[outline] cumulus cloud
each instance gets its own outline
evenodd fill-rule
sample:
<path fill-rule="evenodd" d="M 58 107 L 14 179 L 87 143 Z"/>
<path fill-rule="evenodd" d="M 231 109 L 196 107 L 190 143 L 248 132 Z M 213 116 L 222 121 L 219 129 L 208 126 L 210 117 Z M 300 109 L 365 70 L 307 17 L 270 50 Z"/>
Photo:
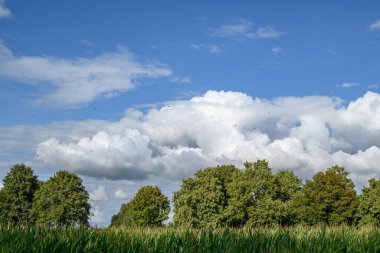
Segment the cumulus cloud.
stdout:
<path fill-rule="evenodd" d="M 339 85 L 337 85 L 337 87 L 342 88 L 351 88 L 356 86 L 360 86 L 359 85 L 358 83 L 348 82 L 347 83 L 343 83 Z"/>
<path fill-rule="evenodd" d="M 114 192 L 114 196 L 118 199 L 124 200 L 127 199 L 128 196 L 127 193 L 126 194 L 123 190 L 119 189 Z"/>
<path fill-rule="evenodd" d="M 284 35 L 286 33 L 277 31 L 271 26 L 267 26 L 259 27 L 256 30 L 253 23 L 247 20 L 243 19 L 239 19 L 238 21 L 234 23 L 221 26 L 217 28 L 211 29 L 209 35 L 215 37 L 241 38 L 255 39 L 260 38 L 276 38 Z"/>
<path fill-rule="evenodd" d="M 106 187 L 103 185 L 99 185 L 94 191 L 90 193 L 90 201 L 105 201 L 109 199 L 108 193 Z"/>
<path fill-rule="evenodd" d="M 270 100 L 255 98 L 239 92 L 209 91 L 203 95 L 186 100 L 173 102 L 159 108 L 154 108 L 145 113 L 130 108 L 121 120 L 107 123 L 95 134 L 78 138 L 74 141 L 67 141 L 51 138 L 39 144 L 37 151 L 38 159 L 44 163 L 67 168 L 84 175 L 101 178 L 142 180 L 154 177 L 177 180 L 190 176 L 198 169 L 219 164 L 234 164 L 240 167 L 246 161 L 253 161 L 266 158 L 275 169 L 291 169 L 304 178 L 310 177 L 317 171 L 323 170 L 332 165 L 339 164 L 346 166 L 355 178 L 363 174 L 380 176 L 378 165 L 380 134 L 380 94 L 369 92 L 345 106 L 340 98 L 318 96 L 296 97 L 281 97 Z"/>
<path fill-rule="evenodd" d="M 12 14 L 10 10 L 6 7 L 5 8 L 4 0 L 0 0 L 0 18 L 4 18 L 11 17 Z"/>
<path fill-rule="evenodd" d="M 43 56 L 15 56 L 10 49 L 6 47 L 2 41 L 0 41 L 0 76 L 39 87 L 48 84 L 51 88 L 49 92 L 44 94 L 37 102 L 54 106 L 65 107 L 73 107 L 88 103 L 99 97 L 111 97 L 134 88 L 138 82 L 144 80 L 170 76 L 172 73 L 171 69 L 164 65 L 156 62 L 146 63 L 139 63 L 128 50 L 120 47 L 118 52 L 105 54 L 91 58 L 81 58 L 65 59 Z"/>
<path fill-rule="evenodd" d="M 380 18 L 378 21 L 377 19 L 374 23 L 370 24 L 369 29 L 371 31 L 376 31 L 380 30 Z"/>
<path fill-rule="evenodd" d="M 100 223 L 100 224 L 104 222 L 105 220 L 103 211 L 101 211 L 99 206 L 97 205 L 91 210 L 92 212 L 91 221 L 95 223 Z"/>

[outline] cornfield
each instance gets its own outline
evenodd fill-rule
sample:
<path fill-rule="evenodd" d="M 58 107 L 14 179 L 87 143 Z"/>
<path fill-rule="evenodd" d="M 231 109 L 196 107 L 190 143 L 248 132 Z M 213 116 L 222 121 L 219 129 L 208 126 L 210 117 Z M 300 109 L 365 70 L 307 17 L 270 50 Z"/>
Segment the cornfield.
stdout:
<path fill-rule="evenodd" d="M 347 227 L 328 228 L 324 227 L 312 228 L 305 227 L 266 229 L 231 229 L 209 230 L 188 230 L 169 228 L 118 228 L 96 229 L 91 228 L 51 229 L 33 227 L 29 228 L 9 228 L 1 227 L 0 232 L 0 252 L 92 252 L 215 252 L 299 252 L 380 252 L 380 230 L 373 228 L 358 229 Z"/>

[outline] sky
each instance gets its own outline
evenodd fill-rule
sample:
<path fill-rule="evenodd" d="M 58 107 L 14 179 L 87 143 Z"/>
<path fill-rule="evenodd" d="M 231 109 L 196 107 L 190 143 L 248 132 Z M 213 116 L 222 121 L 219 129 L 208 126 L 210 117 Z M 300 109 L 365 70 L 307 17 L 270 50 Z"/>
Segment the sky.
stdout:
<path fill-rule="evenodd" d="M 171 199 L 183 179 L 191 176 L 198 169 L 221 164 L 233 164 L 241 168 L 244 162 L 267 158 L 274 170 L 290 169 L 305 180 L 335 164 L 345 167 L 360 191 L 369 178 L 380 176 L 380 10 L 380 2 L 375 0 L 283 1 L 147 1 L 95 0 L 37 1 L 0 0 L 0 178 L 4 177 L 13 164 L 22 162 L 31 166 L 42 181 L 46 180 L 62 168 L 79 174 L 90 194 L 93 215 L 90 224 L 107 227 L 113 214 L 117 213 L 122 203 L 130 201 L 139 188 L 146 185 L 157 185 Z"/>

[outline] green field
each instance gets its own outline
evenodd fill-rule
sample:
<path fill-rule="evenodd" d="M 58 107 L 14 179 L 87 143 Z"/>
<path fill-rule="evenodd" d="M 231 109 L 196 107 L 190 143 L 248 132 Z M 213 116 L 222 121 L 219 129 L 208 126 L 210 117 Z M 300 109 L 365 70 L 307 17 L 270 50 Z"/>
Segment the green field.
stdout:
<path fill-rule="evenodd" d="M 0 228 L 0 252 L 380 252 L 380 230 L 374 228 L 356 229 L 347 227 L 327 228 L 318 228 L 296 227 L 298 228 L 256 229 L 241 229 L 235 230 L 231 229 L 211 230 L 184 230 L 171 228 L 151 229 L 116 229 L 112 228 L 104 229 L 55 229 L 31 228 Z"/>

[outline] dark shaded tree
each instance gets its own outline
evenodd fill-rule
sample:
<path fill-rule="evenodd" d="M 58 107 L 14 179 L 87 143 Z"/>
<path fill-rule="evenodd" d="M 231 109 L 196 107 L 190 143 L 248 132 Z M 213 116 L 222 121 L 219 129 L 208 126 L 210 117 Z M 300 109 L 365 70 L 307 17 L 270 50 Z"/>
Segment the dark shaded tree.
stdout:
<path fill-rule="evenodd" d="M 380 223 L 380 181 L 373 178 L 369 180 L 369 186 L 362 189 L 362 193 L 359 198 L 358 216 L 360 225 L 370 224 L 379 225 Z"/>
<path fill-rule="evenodd" d="M 24 164 L 15 164 L 10 170 L 3 180 L 3 187 L 0 191 L 0 223 L 3 224 L 12 226 L 21 225 L 30 225 L 31 223 L 29 217 L 34 195 L 39 185 L 38 180 L 31 167 L 27 166 Z"/>
<path fill-rule="evenodd" d="M 349 173 L 342 167 L 335 166 L 324 172 L 319 172 L 314 175 L 312 180 L 308 180 L 297 196 L 295 196 L 292 206 L 298 221 L 311 225 L 322 223 L 330 225 L 347 224 L 352 224 L 357 210 L 357 197 L 354 188 L 354 184 L 352 180 L 348 178 Z"/>
<path fill-rule="evenodd" d="M 130 208 L 130 203 L 125 203 L 127 204 L 122 204 L 122 205 L 119 212 L 111 217 L 111 226 L 116 226 L 114 227 L 123 226 L 137 226 L 137 225 L 134 221 L 131 215 Z"/>

